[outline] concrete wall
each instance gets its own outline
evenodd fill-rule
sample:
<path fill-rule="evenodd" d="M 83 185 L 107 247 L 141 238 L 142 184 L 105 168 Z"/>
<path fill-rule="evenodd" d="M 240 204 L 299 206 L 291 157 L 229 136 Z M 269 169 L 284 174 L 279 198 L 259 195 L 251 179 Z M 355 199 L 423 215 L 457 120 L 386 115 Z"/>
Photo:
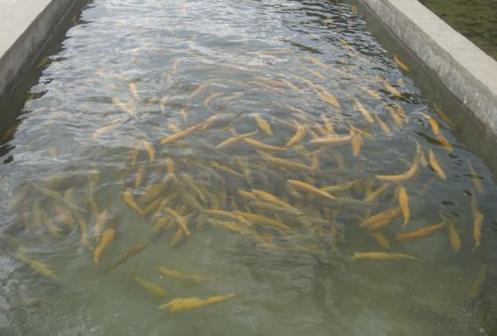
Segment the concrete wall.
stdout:
<path fill-rule="evenodd" d="M 493 133 L 497 135 L 497 62 L 483 52 L 471 42 L 448 25 L 416 0 L 358 0 L 363 4 L 426 66 L 433 71 L 450 92 L 460 99 Z"/>
<path fill-rule="evenodd" d="M 76 2 L 76 0 L 0 0 L 0 100 L 9 93 L 22 75 L 36 59 L 57 23 L 61 21 L 65 15 Z"/>

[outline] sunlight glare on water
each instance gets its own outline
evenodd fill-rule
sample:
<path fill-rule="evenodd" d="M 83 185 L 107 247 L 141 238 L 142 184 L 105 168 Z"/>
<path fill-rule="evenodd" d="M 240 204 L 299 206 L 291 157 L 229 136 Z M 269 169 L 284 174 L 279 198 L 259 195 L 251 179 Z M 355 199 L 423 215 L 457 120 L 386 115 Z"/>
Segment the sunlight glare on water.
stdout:
<path fill-rule="evenodd" d="M 443 111 L 433 110 L 409 77 L 409 68 L 379 45 L 351 4 L 316 1 L 97 0 L 83 11 L 81 23 L 70 29 L 60 51 L 52 56 L 24 106 L 14 133 L 9 133 L 0 173 L 0 190 L 5 199 L 0 209 L 3 226 L 0 254 L 0 335 L 424 335 L 490 335 L 495 327 L 496 277 L 495 202 L 497 189 L 484 162 L 452 136 L 453 124 Z M 186 311 L 173 311 L 176 303 Z"/>

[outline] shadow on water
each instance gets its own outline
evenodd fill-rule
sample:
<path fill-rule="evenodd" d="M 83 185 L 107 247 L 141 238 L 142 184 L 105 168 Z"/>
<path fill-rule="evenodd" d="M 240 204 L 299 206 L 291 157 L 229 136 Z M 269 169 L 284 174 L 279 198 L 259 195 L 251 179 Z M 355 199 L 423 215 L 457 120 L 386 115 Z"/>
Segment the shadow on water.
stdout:
<path fill-rule="evenodd" d="M 66 39 L 66 34 L 69 29 L 74 26 L 87 23 L 81 20 L 81 14 L 84 9 L 91 6 L 91 0 L 76 0 L 64 17 L 51 32 L 50 36 L 43 46 L 38 55 L 24 67 L 20 75 L 20 79 L 11 86 L 0 100 L 0 162 L 7 163 L 11 162 L 13 158 L 9 153 L 14 147 L 9 143 L 15 136 L 15 134 L 23 119 L 23 106 L 28 99 L 35 99 L 43 96 L 44 92 L 38 93 L 31 93 L 30 90 L 40 79 L 44 71 L 50 64 L 52 60 L 64 47 L 63 41 Z"/>

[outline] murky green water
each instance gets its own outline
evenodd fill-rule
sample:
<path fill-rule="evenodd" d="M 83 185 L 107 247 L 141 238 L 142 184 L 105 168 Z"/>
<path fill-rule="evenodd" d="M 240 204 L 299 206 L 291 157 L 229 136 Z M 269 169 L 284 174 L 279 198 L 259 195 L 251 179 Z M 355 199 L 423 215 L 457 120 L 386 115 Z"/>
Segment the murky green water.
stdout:
<path fill-rule="evenodd" d="M 85 10 L 80 24 L 70 29 L 61 51 L 53 55 L 18 118 L 18 126 L 4 136 L 0 184 L 3 200 L 0 210 L 3 228 L 0 262 L 0 334 L 10 335 L 493 335 L 496 331 L 496 259 L 495 204 L 497 189 L 484 162 L 453 137 L 453 126 L 443 113 L 431 110 L 408 75 L 367 31 L 364 22 L 349 4 L 307 1 L 100 1 Z M 226 301 L 182 312 L 161 311 L 158 306 L 178 298 L 206 298 L 233 294 Z M 203 281 L 177 280 L 158 271 L 159 265 L 199 276 Z M 163 299 L 150 294 L 136 281 L 135 275 L 161 286 L 168 293 Z M 109 267 L 134 246 L 135 253 L 111 271 Z M 104 240 L 114 232 L 114 239 L 99 255 Z M 388 209 L 391 216 L 371 217 Z"/>
<path fill-rule="evenodd" d="M 454 1 L 438 0 L 420 0 L 423 4 L 433 11 L 456 30 L 465 36 L 492 57 L 497 60 L 497 0 L 458 0 Z"/>

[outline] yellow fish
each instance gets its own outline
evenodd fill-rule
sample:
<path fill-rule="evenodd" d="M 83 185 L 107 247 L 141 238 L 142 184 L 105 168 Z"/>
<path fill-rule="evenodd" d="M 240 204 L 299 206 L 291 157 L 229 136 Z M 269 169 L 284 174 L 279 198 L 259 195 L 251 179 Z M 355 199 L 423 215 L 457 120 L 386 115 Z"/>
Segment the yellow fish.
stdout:
<path fill-rule="evenodd" d="M 103 210 L 97 217 L 95 222 L 94 229 L 94 234 L 96 241 L 99 241 L 101 237 L 102 232 L 106 222 L 109 216 L 108 210 Z"/>
<path fill-rule="evenodd" d="M 256 148 L 261 150 L 270 152 L 277 151 L 287 151 L 287 148 L 266 144 L 257 140 L 250 138 L 244 138 L 243 141 L 248 144 Z"/>
<path fill-rule="evenodd" d="M 367 121 L 370 123 L 374 123 L 374 119 L 368 109 L 358 100 L 354 98 L 354 105 L 357 111 L 361 113 L 366 120 Z"/>
<path fill-rule="evenodd" d="M 471 175 L 471 179 L 475 188 L 478 192 L 478 193 L 483 194 L 485 191 L 483 185 L 481 181 L 481 177 L 474 169 L 471 164 L 472 163 L 468 163 Z"/>
<path fill-rule="evenodd" d="M 428 164 L 428 162 L 425 155 L 423 150 L 420 144 L 416 140 L 416 157 L 421 166 L 426 167 Z"/>
<path fill-rule="evenodd" d="M 381 100 L 381 95 L 377 92 L 365 87 L 361 86 L 359 87 L 366 93 L 373 98 L 377 100 Z"/>
<path fill-rule="evenodd" d="M 317 90 L 318 92 L 319 97 L 325 102 L 332 106 L 337 108 L 341 108 L 341 106 L 336 97 L 330 93 L 328 92 L 323 88 Z"/>
<path fill-rule="evenodd" d="M 402 97 L 402 94 L 393 86 L 386 80 L 383 80 L 383 84 L 385 89 L 391 94 L 395 97 L 400 98 Z"/>
<path fill-rule="evenodd" d="M 316 138 L 309 141 L 313 144 L 323 145 L 344 144 L 349 142 L 352 141 L 353 137 L 352 135 L 341 136 L 335 135 L 330 135 L 332 136 L 328 136 Z"/>
<path fill-rule="evenodd" d="M 169 177 L 174 180 L 176 180 L 176 177 L 175 173 L 176 169 L 174 161 L 170 158 L 166 158 L 166 165 L 168 177 Z"/>
<path fill-rule="evenodd" d="M 387 261 L 408 260 L 415 260 L 419 258 L 407 254 L 392 252 L 355 252 L 352 257 L 352 260 L 356 261 L 357 260 L 382 260 Z"/>
<path fill-rule="evenodd" d="M 139 199 L 139 203 L 142 204 L 146 204 L 152 201 L 162 194 L 166 189 L 167 187 L 167 183 L 165 182 L 158 182 L 160 183 L 153 184 L 148 186 L 142 195 Z"/>
<path fill-rule="evenodd" d="M 480 295 L 481 291 L 482 288 L 486 280 L 486 269 L 484 266 L 481 271 L 479 273 L 472 286 L 469 288 L 468 293 L 471 299 L 475 299 Z"/>
<path fill-rule="evenodd" d="M 189 230 L 187 221 L 185 217 L 181 215 L 176 211 L 170 208 L 166 207 L 165 206 L 164 211 L 165 211 L 173 217 L 176 221 L 178 225 L 184 233 L 185 235 L 190 236 L 191 234 L 190 230 Z"/>
<path fill-rule="evenodd" d="M 223 228 L 228 230 L 234 232 L 242 234 L 252 234 L 254 233 L 248 226 L 239 224 L 240 223 L 234 222 L 230 222 L 215 220 L 211 218 L 211 219 L 208 220 L 209 223 L 217 227 Z"/>
<path fill-rule="evenodd" d="M 391 248 L 390 247 L 390 244 L 388 240 L 385 236 L 385 235 L 380 232 L 371 233 L 372 236 L 378 244 L 379 245 L 384 248 L 387 249 Z"/>
<path fill-rule="evenodd" d="M 220 164 L 214 161 L 210 161 L 210 165 L 214 168 L 218 169 L 227 173 L 240 177 L 244 178 L 244 175 L 227 166 Z"/>
<path fill-rule="evenodd" d="M 198 282 L 202 282 L 207 280 L 206 278 L 198 275 L 192 274 L 188 274 L 174 269 L 168 268 L 164 266 L 158 266 L 158 269 L 159 273 L 165 277 L 177 280 L 186 281 Z"/>
<path fill-rule="evenodd" d="M 385 135 L 387 136 L 391 136 L 392 134 L 392 133 L 389 127 L 379 116 L 375 114 L 376 121 L 377 121 L 380 126 L 380 127 Z"/>
<path fill-rule="evenodd" d="M 440 127 L 437 121 L 432 117 L 428 115 L 424 115 L 430 125 L 435 136 L 437 137 L 441 135 L 440 131 Z"/>
<path fill-rule="evenodd" d="M 121 256 L 112 266 L 107 269 L 107 271 L 109 271 L 113 270 L 131 258 L 135 256 L 145 249 L 148 245 L 150 243 L 139 243 L 134 245 Z"/>
<path fill-rule="evenodd" d="M 163 310 L 167 310 L 170 312 L 177 312 L 199 308 L 208 305 L 219 303 L 235 296 L 233 293 L 228 295 L 220 296 L 213 296 L 206 299 L 192 298 L 178 298 L 160 306 L 159 309 Z"/>
<path fill-rule="evenodd" d="M 19 254 L 15 256 L 24 263 L 29 266 L 35 271 L 40 274 L 48 278 L 54 279 L 58 278 L 51 266 L 47 264 L 37 260 L 30 258 L 23 253 L 19 253 Z"/>
<path fill-rule="evenodd" d="M 88 237 L 88 225 L 85 219 L 81 218 L 79 218 L 80 236 L 80 244 L 84 247 L 90 250 L 94 249 L 93 248 L 90 243 Z"/>
<path fill-rule="evenodd" d="M 255 196 L 264 201 L 270 202 L 279 205 L 283 207 L 292 208 L 294 207 L 290 205 L 290 204 L 280 199 L 274 195 L 268 192 L 262 190 L 254 189 L 253 188 L 252 192 Z"/>
<path fill-rule="evenodd" d="M 388 225 L 392 221 L 402 213 L 399 207 L 394 208 L 388 209 L 378 213 L 365 219 L 360 223 L 359 227 L 366 229 L 370 231 L 376 231 L 381 229 Z"/>
<path fill-rule="evenodd" d="M 137 85 L 135 82 L 130 82 L 128 85 L 128 87 L 129 91 L 134 98 L 135 100 L 139 100 L 138 90 Z"/>
<path fill-rule="evenodd" d="M 356 185 L 358 181 L 359 180 L 351 180 L 353 181 L 349 181 L 335 185 L 324 187 L 323 187 L 320 189 L 326 192 L 342 192 L 350 189 Z"/>
<path fill-rule="evenodd" d="M 274 135 L 273 134 L 273 132 L 271 126 L 268 121 L 267 121 L 258 114 L 255 114 L 254 117 L 258 128 L 266 134 L 270 136 Z"/>
<path fill-rule="evenodd" d="M 121 118 L 117 118 L 112 121 L 104 126 L 99 128 L 95 131 L 94 132 L 91 137 L 94 140 L 107 133 L 113 129 L 117 127 L 122 123 L 122 119 Z"/>
<path fill-rule="evenodd" d="M 399 115 L 398 111 L 390 106 L 385 106 L 386 110 L 389 112 L 392 119 L 396 125 L 400 127 L 401 126 L 403 125 L 404 120 L 400 114 Z"/>
<path fill-rule="evenodd" d="M 171 246 L 171 248 L 175 248 L 185 237 L 185 232 L 179 228 L 178 228 L 175 233 L 173 239 L 171 239 L 171 244 L 168 246 Z"/>
<path fill-rule="evenodd" d="M 203 104 L 206 108 L 210 109 L 210 105 L 209 105 L 211 101 L 224 94 L 221 92 L 216 92 L 218 93 L 213 93 L 206 98 L 203 103 Z"/>
<path fill-rule="evenodd" d="M 132 193 L 132 189 L 130 188 L 128 188 L 123 192 L 122 197 L 123 201 L 130 207 L 136 211 L 141 215 L 143 215 L 143 211 L 140 208 L 136 202 Z"/>
<path fill-rule="evenodd" d="M 398 234 L 395 238 L 395 240 L 399 241 L 403 241 L 422 238 L 432 235 L 435 232 L 441 229 L 447 225 L 444 221 L 440 223 L 431 225 L 423 227 L 419 229 L 413 231 L 403 232 Z"/>
<path fill-rule="evenodd" d="M 456 228 L 454 223 L 453 222 L 449 222 L 447 226 L 448 230 L 449 239 L 451 246 L 454 250 L 454 251 L 459 252 L 461 248 L 461 241 L 459 233 Z"/>
<path fill-rule="evenodd" d="M 417 164 L 415 159 L 414 161 L 410 168 L 404 173 L 397 175 L 377 175 L 376 178 L 382 181 L 391 182 L 402 182 L 407 180 L 415 176 L 417 172 Z"/>
<path fill-rule="evenodd" d="M 401 211 L 404 219 L 403 226 L 407 225 L 407 222 L 408 224 L 410 218 L 409 199 L 407 191 L 402 185 L 400 188 L 399 186 L 398 196 L 398 200 Z"/>
<path fill-rule="evenodd" d="M 146 150 L 149 157 L 150 162 L 153 162 L 155 157 L 156 152 L 154 147 L 151 143 L 144 139 L 142 139 L 142 143 L 145 149 Z"/>
<path fill-rule="evenodd" d="M 286 144 L 286 147 L 291 147 L 296 145 L 304 138 L 306 131 L 305 127 L 295 121 L 293 121 L 294 124 L 296 128 L 296 131 L 294 135 L 290 138 Z"/>
<path fill-rule="evenodd" d="M 228 218 L 236 220 L 250 226 L 251 225 L 242 215 L 234 213 L 233 212 L 219 209 L 207 209 L 203 211 L 207 214 L 215 216 Z"/>
<path fill-rule="evenodd" d="M 351 143 L 352 147 L 352 152 L 355 157 L 359 156 L 361 150 L 362 144 L 363 146 L 364 141 L 360 133 L 358 132 L 353 131 L 353 128 L 352 131 L 352 139 Z"/>
<path fill-rule="evenodd" d="M 282 222 L 278 220 L 261 215 L 256 214 L 252 213 L 238 211 L 234 211 L 235 214 L 240 216 L 247 220 L 247 221 L 262 225 L 266 225 L 285 230 L 291 229 Z"/>
<path fill-rule="evenodd" d="M 193 125 L 185 129 L 172 134 L 161 138 L 160 143 L 163 144 L 169 144 L 188 136 L 195 131 L 203 127 L 204 125 L 203 123 L 199 123 L 194 125 Z"/>
<path fill-rule="evenodd" d="M 312 168 L 300 162 L 293 160 L 284 159 L 276 157 L 273 156 L 263 152 L 258 151 L 258 154 L 265 160 L 277 166 L 287 169 L 291 169 L 308 172 L 313 170 L 312 169 Z"/>
<path fill-rule="evenodd" d="M 140 166 L 137 171 L 136 173 L 135 180 L 135 188 L 139 188 L 141 185 L 143 181 L 145 173 L 145 166 Z"/>
<path fill-rule="evenodd" d="M 474 193 L 471 197 L 471 208 L 473 216 L 473 237 L 475 242 L 474 246 L 474 250 L 480 246 L 481 240 L 481 228 L 483 223 L 484 217 L 484 216 L 481 212 L 478 207 L 476 196 Z"/>
<path fill-rule="evenodd" d="M 250 132 L 242 134 L 237 134 L 223 141 L 217 145 L 216 144 L 216 149 L 221 149 L 232 145 L 244 139 L 252 136 L 258 133 L 255 130 L 254 132 Z"/>
<path fill-rule="evenodd" d="M 408 66 L 400 60 L 398 56 L 396 55 L 394 55 L 394 62 L 402 69 L 406 72 L 409 72 L 410 70 Z"/>
<path fill-rule="evenodd" d="M 335 200 L 336 198 L 332 195 L 325 191 L 305 182 L 296 180 L 289 179 L 287 182 L 288 184 L 297 189 L 301 190 L 320 196 L 331 200 Z"/>
<path fill-rule="evenodd" d="M 163 297 L 167 295 L 167 293 L 165 289 L 159 285 L 153 282 L 148 280 L 141 277 L 136 274 L 133 275 L 133 276 L 136 282 L 146 291 L 152 295 L 159 297 Z"/>
<path fill-rule="evenodd" d="M 114 105 L 115 105 L 132 117 L 136 117 L 136 114 L 134 110 L 128 105 L 130 104 L 126 104 L 116 97 L 112 97 L 112 101 Z"/>
<path fill-rule="evenodd" d="M 151 202 L 143 208 L 143 215 L 146 216 L 147 216 L 157 211 L 162 203 L 163 200 L 161 198 L 157 198 L 157 199 Z"/>
<path fill-rule="evenodd" d="M 430 148 L 429 153 L 429 163 L 432 168 L 435 172 L 442 180 L 446 180 L 447 178 L 444 170 L 438 161 L 433 151 Z"/>
<path fill-rule="evenodd" d="M 110 229 L 105 230 L 97 246 L 94 251 L 94 262 L 95 264 L 99 264 L 102 255 L 105 250 L 110 244 L 114 239 L 115 235 L 115 231 L 112 228 L 108 228 Z"/>
<path fill-rule="evenodd" d="M 384 184 L 376 189 L 376 190 L 369 193 L 368 194 L 364 200 L 364 201 L 368 202 L 372 202 L 374 201 L 386 191 L 390 186 L 391 185 L 384 183 L 386 184 Z"/>
<path fill-rule="evenodd" d="M 328 116 L 327 117 L 324 113 L 320 115 L 321 119 L 322 120 L 324 124 L 323 129 L 327 135 L 331 135 L 336 133 L 335 132 L 332 122 Z"/>

